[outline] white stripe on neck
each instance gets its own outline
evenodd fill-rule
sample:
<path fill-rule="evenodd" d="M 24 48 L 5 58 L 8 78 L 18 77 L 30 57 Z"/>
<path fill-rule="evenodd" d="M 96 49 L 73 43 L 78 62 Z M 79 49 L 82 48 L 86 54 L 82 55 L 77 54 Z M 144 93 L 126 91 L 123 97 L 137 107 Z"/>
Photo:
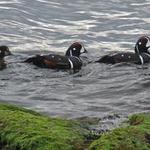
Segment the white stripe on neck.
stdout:
<path fill-rule="evenodd" d="M 145 37 L 147 40 L 146 46 L 149 47 L 150 45 L 150 39 L 147 37 Z"/>
<path fill-rule="evenodd" d="M 73 63 L 68 57 L 69 64 L 70 62 L 71 69 L 73 69 L 74 68 Z"/>
<path fill-rule="evenodd" d="M 140 59 L 141 61 L 142 66 L 144 64 L 144 60 L 142 56 L 140 55 L 139 56 Z"/>

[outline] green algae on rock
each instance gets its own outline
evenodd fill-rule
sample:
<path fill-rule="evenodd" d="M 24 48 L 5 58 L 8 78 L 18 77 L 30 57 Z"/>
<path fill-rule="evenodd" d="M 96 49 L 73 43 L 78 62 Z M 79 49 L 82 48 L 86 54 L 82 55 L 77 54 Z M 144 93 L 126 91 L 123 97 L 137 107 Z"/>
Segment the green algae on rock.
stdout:
<path fill-rule="evenodd" d="M 150 150 L 150 114 L 148 113 L 139 114 L 129 117 L 128 126 L 115 129 L 112 131 L 104 134 L 97 140 L 93 142 L 90 146 L 89 150 Z"/>
<path fill-rule="evenodd" d="M 30 110 L 19 108 L 15 106 L 8 105 L 0 103 L 0 149 L 3 150 L 82 150 L 84 145 L 85 140 L 88 133 L 87 129 L 83 129 L 81 125 L 76 121 L 67 120 L 52 118 L 47 117 Z"/>
<path fill-rule="evenodd" d="M 0 150 L 86 150 L 84 149 L 93 150 L 150 150 L 150 114 L 146 113 L 134 115 L 130 117 L 127 123 L 127 126 L 118 128 L 111 131 L 103 134 L 100 138 L 92 143 L 88 149 L 87 147 L 90 141 L 87 140 L 91 135 L 89 131 L 83 126 L 86 126 L 77 121 L 61 119 L 57 118 L 51 118 L 40 114 L 30 110 L 21 108 L 14 106 L 9 105 L 0 103 Z"/>

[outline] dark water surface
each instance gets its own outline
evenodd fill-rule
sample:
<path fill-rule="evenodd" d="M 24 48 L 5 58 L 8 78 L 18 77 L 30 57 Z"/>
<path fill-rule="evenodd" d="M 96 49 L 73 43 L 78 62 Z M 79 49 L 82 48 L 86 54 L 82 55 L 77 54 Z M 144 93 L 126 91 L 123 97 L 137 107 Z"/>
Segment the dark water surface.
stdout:
<path fill-rule="evenodd" d="M 133 51 L 136 40 L 143 34 L 150 34 L 150 0 L 99 0 L 43 0 L 0 0 L 0 45 L 5 44 L 9 46 L 14 55 L 6 58 L 8 63 L 8 68 L 0 72 L 0 100 L 17 104 L 29 108 L 50 114 L 54 116 L 61 116 L 69 118 L 74 118 L 87 116 L 92 117 L 101 117 L 113 114 L 118 114 L 122 117 L 132 113 L 141 112 L 150 110 L 150 64 L 145 66 L 127 65 L 117 65 L 91 64 L 84 66 L 77 74 L 71 74 L 67 72 L 44 69 L 39 69 L 31 65 L 18 63 L 10 63 L 15 61 L 22 60 L 29 55 L 37 53 L 47 53 L 47 51 L 62 52 L 64 53 L 68 46 L 75 41 L 82 41 L 89 52 L 88 56 L 91 60 L 95 60 L 101 56 L 112 51 Z"/>

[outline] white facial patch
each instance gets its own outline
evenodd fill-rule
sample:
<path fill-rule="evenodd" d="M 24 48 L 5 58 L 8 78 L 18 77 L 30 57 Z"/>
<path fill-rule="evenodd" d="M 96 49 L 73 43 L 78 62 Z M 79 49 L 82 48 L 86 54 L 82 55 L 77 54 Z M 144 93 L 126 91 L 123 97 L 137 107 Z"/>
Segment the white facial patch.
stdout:
<path fill-rule="evenodd" d="M 146 38 L 147 40 L 146 47 L 150 47 L 150 40 L 147 36 Z"/>
<path fill-rule="evenodd" d="M 77 50 L 75 49 L 77 48 L 73 48 L 73 51 Z"/>
<path fill-rule="evenodd" d="M 80 53 L 84 53 L 85 51 L 84 47 L 82 45 L 81 51 L 80 49 Z"/>
<path fill-rule="evenodd" d="M 150 46 L 147 50 L 150 54 Z"/>

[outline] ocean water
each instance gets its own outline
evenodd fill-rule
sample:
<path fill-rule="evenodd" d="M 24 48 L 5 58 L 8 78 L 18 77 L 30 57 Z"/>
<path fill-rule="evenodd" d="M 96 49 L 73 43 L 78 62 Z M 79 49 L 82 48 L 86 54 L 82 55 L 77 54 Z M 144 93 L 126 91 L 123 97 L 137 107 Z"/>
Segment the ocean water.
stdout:
<path fill-rule="evenodd" d="M 14 55 L 6 58 L 8 64 L 7 69 L 0 71 L 0 101 L 7 102 L 15 104 L 54 116 L 69 118 L 90 117 L 95 117 L 102 118 L 116 113 L 121 118 L 133 113 L 146 112 L 150 110 L 150 64 L 139 66 L 130 64 L 122 65 L 111 65 L 91 63 L 86 65 L 77 73 L 73 74 L 68 71 L 58 71 L 38 68 L 29 64 L 17 63 L 17 61 L 26 59 L 28 56 L 36 54 L 46 54 L 51 52 L 64 54 L 69 45 L 76 41 L 82 41 L 89 53 L 87 57 L 91 60 L 94 61 L 104 55 L 114 51 L 134 51 L 134 47 L 137 40 L 142 34 L 150 35 L 150 18 L 149 14 L 150 6 L 150 0 L 101 0 L 93 0 L 19 0 L 0 0 L 0 45 L 7 45 Z"/>

